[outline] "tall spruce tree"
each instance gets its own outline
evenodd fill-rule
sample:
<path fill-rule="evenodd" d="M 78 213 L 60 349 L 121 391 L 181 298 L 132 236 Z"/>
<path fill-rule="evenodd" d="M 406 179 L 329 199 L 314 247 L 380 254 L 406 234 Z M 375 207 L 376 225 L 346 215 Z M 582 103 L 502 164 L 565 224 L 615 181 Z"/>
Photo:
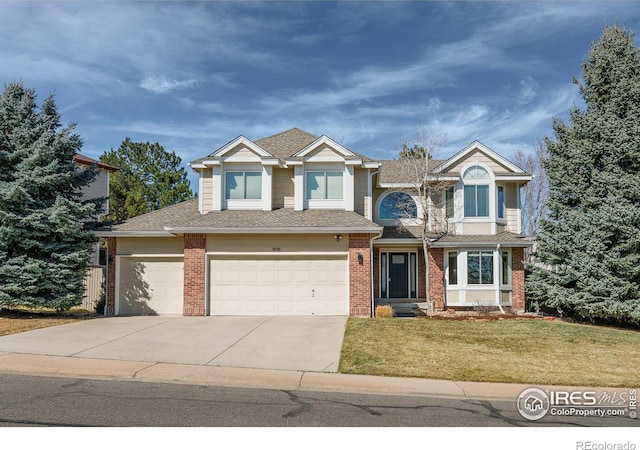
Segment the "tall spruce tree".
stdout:
<path fill-rule="evenodd" d="M 119 171 L 110 176 L 110 213 L 108 218 L 114 222 L 118 222 L 168 206 L 190 199 L 194 195 L 190 188 L 185 169 L 180 167 L 181 158 L 173 152 L 168 152 L 158 143 L 152 143 L 133 142 L 127 137 L 117 150 L 111 150 L 102 154 L 100 160 L 119 168 Z"/>
<path fill-rule="evenodd" d="M 80 137 L 73 133 L 74 124 L 61 128 L 60 116 L 52 96 L 47 97 L 38 109 L 35 90 L 23 88 L 22 83 L 14 83 L 5 86 L 0 98 L 0 306 L 48 307 L 64 310 L 81 303 L 84 291 L 83 280 L 95 238 L 92 232 L 92 218 L 103 200 L 81 202 L 80 197 L 81 188 L 95 180 L 96 168 L 82 168 L 72 159 L 82 146 Z"/>
<path fill-rule="evenodd" d="M 550 217 L 542 223 L 539 257 L 542 264 L 535 266 L 527 285 L 527 294 L 548 306 L 559 308 L 567 315 L 584 320 L 640 325 L 640 52 L 634 45 L 635 34 L 616 25 L 607 27 L 598 41 L 593 44 L 587 59 L 583 63 L 583 82 L 574 79 L 587 106 L 583 111 L 576 107 L 571 111 L 569 124 L 554 120 L 555 140 L 546 139 L 549 155 L 545 162 L 551 188 L 548 203 Z"/>

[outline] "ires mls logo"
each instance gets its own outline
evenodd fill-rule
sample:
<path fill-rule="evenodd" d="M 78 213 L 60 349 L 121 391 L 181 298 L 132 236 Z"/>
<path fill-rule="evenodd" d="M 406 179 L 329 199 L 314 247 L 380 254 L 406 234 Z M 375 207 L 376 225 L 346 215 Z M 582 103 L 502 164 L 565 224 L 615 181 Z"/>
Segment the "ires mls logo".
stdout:
<path fill-rule="evenodd" d="M 627 416 L 633 420 L 637 417 L 637 389 L 621 390 L 603 390 L 596 388 L 592 390 L 548 390 L 544 391 L 538 388 L 533 387 L 524 390 L 517 399 L 517 408 L 521 416 L 529 420 L 538 420 L 548 414 L 555 416 L 586 416 L 601 417 L 616 416 L 620 417 Z"/>
<path fill-rule="evenodd" d="M 538 420 L 545 416 L 549 410 L 551 404 L 549 398 L 545 392 L 538 388 L 528 388 L 521 393 L 517 401 L 517 406 L 518 410 L 523 417 L 529 420 Z"/>

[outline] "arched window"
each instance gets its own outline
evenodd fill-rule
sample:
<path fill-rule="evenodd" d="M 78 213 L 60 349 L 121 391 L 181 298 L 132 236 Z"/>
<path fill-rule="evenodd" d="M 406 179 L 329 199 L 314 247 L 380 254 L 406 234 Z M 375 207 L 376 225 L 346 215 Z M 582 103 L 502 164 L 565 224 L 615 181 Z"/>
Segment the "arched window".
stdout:
<path fill-rule="evenodd" d="M 484 168 L 478 165 L 474 165 L 465 170 L 463 177 L 466 180 L 471 180 L 486 179 L 490 178 L 488 171 Z"/>
<path fill-rule="evenodd" d="M 479 165 L 473 165 L 464 171 L 463 175 L 464 189 L 464 217 L 490 217 L 489 210 L 490 200 L 489 202 L 490 188 L 489 181 L 491 177 L 487 169 Z"/>
<path fill-rule="evenodd" d="M 416 203 L 409 194 L 402 192 L 392 192 L 384 197 L 380 203 L 379 212 L 379 218 L 382 219 L 392 220 L 397 219 L 413 219 L 417 218 L 417 210 Z"/>

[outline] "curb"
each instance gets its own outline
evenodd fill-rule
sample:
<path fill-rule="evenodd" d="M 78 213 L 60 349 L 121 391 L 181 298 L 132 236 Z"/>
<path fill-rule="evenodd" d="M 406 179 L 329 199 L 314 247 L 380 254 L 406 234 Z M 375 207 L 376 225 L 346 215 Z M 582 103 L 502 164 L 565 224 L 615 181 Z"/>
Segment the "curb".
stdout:
<path fill-rule="evenodd" d="M 195 385 L 301 391 L 312 391 L 383 395 L 415 396 L 475 400 L 516 401 L 520 393 L 532 385 L 521 384 L 468 382 L 417 378 L 390 377 L 317 372 L 290 371 L 248 368 L 193 365 L 137 361 L 113 360 L 13 353 L 0 353 L 0 373 L 126 381 L 169 383 Z M 584 387 L 536 386 L 542 389 L 593 390 L 604 390 L 605 388 Z M 607 392 L 629 390 L 624 388 L 606 388 Z"/>

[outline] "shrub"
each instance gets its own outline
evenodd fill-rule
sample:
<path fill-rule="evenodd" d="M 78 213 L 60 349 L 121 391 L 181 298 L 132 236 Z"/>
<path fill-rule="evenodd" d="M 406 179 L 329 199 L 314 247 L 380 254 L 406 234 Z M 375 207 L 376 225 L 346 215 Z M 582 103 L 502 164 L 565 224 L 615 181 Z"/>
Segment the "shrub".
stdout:
<path fill-rule="evenodd" d="M 394 312 L 393 308 L 389 305 L 380 305 L 375 308 L 375 317 L 380 318 L 390 318 L 394 317 Z"/>

